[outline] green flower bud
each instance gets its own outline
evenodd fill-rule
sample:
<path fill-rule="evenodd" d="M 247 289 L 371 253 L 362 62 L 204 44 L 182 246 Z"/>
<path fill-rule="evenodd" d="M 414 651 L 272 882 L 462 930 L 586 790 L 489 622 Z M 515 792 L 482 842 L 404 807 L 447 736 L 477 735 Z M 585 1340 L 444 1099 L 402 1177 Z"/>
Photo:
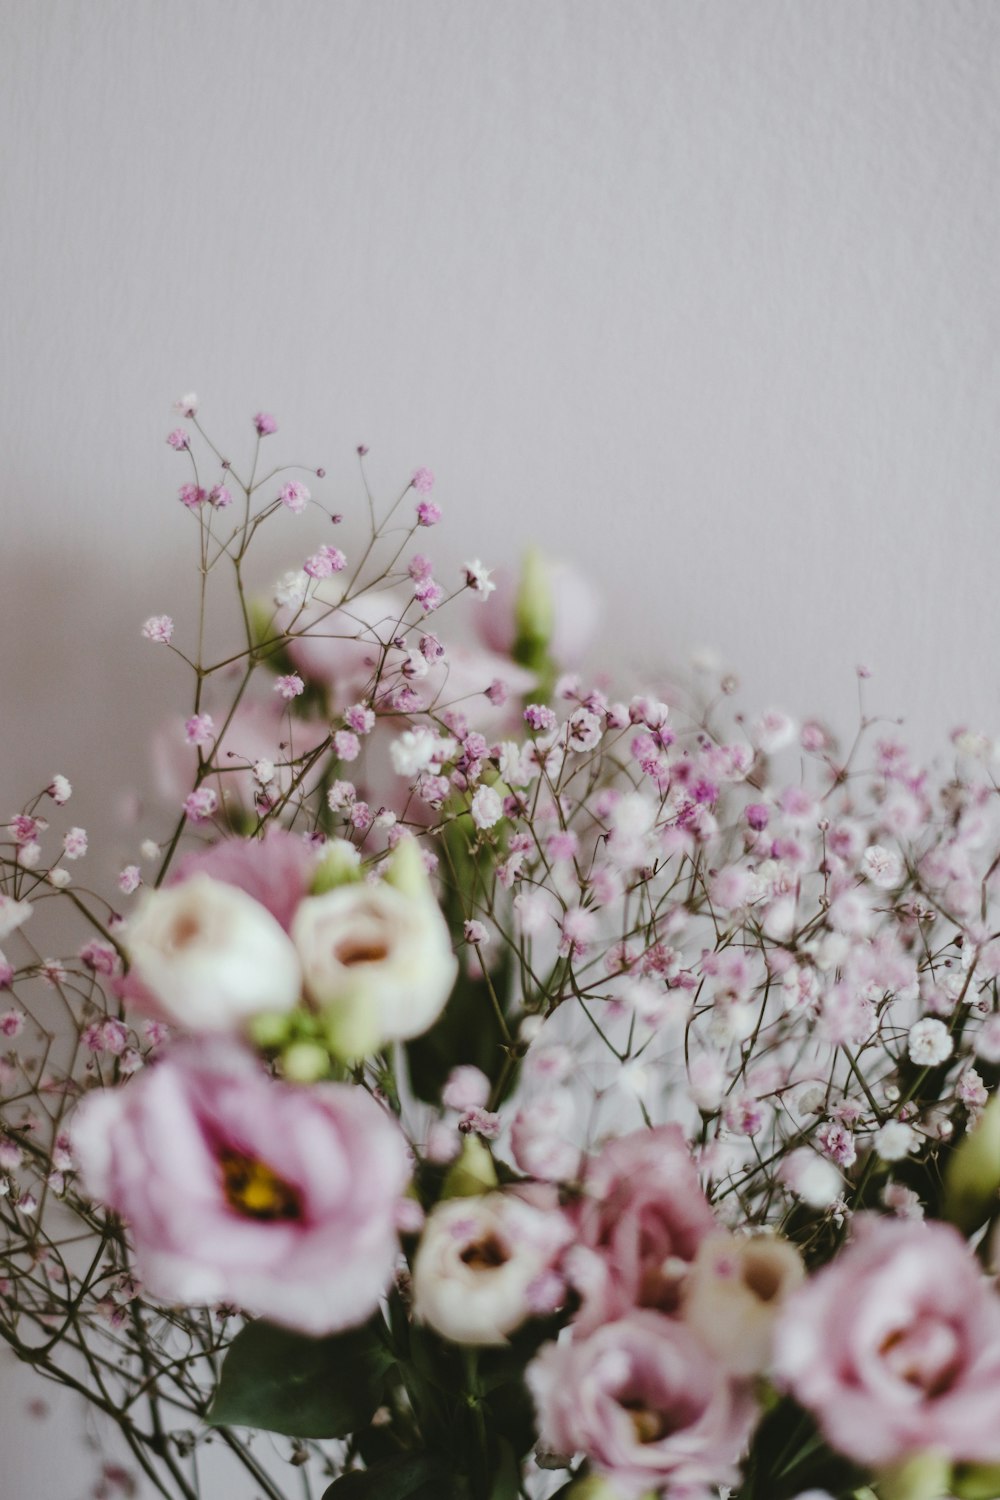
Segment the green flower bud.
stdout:
<path fill-rule="evenodd" d="M 1000 1095 L 995 1095 L 989 1102 L 980 1118 L 952 1153 L 945 1172 L 945 1216 L 964 1233 L 971 1233 L 1000 1209 Z"/>
<path fill-rule="evenodd" d="M 877 1483 L 878 1500 L 946 1500 L 951 1492 L 951 1461 L 945 1454 L 932 1450 L 927 1450 L 880 1472 Z"/>
<path fill-rule="evenodd" d="M 554 607 L 548 574 L 542 554 L 535 548 L 529 548 L 525 553 L 514 608 L 515 630 L 515 644 L 513 654 L 515 659 L 531 667 L 537 666 L 537 655 L 544 652 L 551 638 L 554 626 Z"/>
<path fill-rule="evenodd" d="M 417 840 L 411 836 L 403 836 L 396 845 L 385 865 L 384 876 L 386 883 L 412 899 L 432 897 L 431 885 Z"/>
<path fill-rule="evenodd" d="M 359 991 L 355 993 L 345 993 L 323 1010 L 324 1036 L 330 1051 L 337 1059 L 349 1063 L 363 1058 L 378 1049 L 384 1040 L 380 1026 L 376 1007 L 372 1005 L 370 997 Z"/>
<path fill-rule="evenodd" d="M 317 1042 L 299 1041 L 291 1044 L 283 1053 L 281 1059 L 282 1072 L 285 1078 L 291 1081 L 306 1084 L 316 1082 L 329 1076 L 331 1063 L 328 1049 Z"/>
<path fill-rule="evenodd" d="M 294 1012 L 262 1012 L 250 1018 L 247 1024 L 250 1038 L 255 1045 L 265 1050 L 276 1050 L 285 1045 L 293 1031 L 295 1020 Z"/>
<path fill-rule="evenodd" d="M 465 1137 L 460 1155 L 452 1165 L 445 1178 L 441 1195 L 442 1199 L 479 1196 L 495 1189 L 499 1183 L 492 1157 L 487 1147 L 477 1135 L 471 1133 Z"/>
<path fill-rule="evenodd" d="M 349 841 L 337 838 L 329 841 L 316 868 L 310 888 L 311 894 L 320 895 L 341 885 L 357 882 L 361 880 L 360 858 L 357 849 Z"/>
<path fill-rule="evenodd" d="M 1000 1495 L 1000 1465 L 961 1464 L 957 1466 L 952 1478 L 952 1493 L 956 1500 L 997 1500 Z"/>

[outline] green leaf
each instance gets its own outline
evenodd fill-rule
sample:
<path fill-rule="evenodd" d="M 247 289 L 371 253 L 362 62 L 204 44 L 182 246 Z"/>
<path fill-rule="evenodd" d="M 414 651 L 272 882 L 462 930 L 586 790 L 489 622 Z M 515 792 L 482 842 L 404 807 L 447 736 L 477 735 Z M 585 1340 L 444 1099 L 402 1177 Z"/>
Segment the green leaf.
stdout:
<path fill-rule="evenodd" d="M 449 1500 L 454 1491 L 451 1487 L 455 1476 L 442 1459 L 430 1454 L 417 1454 L 391 1459 L 363 1471 L 355 1471 L 339 1477 L 325 1492 L 321 1500 Z"/>
<path fill-rule="evenodd" d="M 498 1443 L 499 1453 L 499 1462 L 489 1494 L 489 1500 L 518 1500 L 519 1486 L 519 1467 L 511 1446 L 505 1439 L 501 1438 Z"/>
<path fill-rule="evenodd" d="M 393 1361 L 371 1324 L 335 1336 L 313 1339 L 259 1320 L 246 1324 L 227 1350 L 219 1385 L 206 1419 L 213 1426 L 246 1426 L 303 1438 L 344 1437 L 368 1423 L 381 1400 L 385 1373 Z"/>

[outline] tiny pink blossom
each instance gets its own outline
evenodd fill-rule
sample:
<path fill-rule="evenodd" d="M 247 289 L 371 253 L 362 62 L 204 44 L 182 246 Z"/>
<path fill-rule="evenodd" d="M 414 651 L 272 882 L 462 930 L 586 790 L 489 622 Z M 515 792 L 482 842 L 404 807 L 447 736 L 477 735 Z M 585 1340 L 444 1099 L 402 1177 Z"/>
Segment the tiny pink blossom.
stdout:
<path fill-rule="evenodd" d="M 141 882 L 141 874 L 139 866 L 134 864 L 130 864 L 123 867 L 118 876 L 118 887 L 123 894 L 130 895 L 137 890 Z"/>
<path fill-rule="evenodd" d="M 483 923 L 475 919 L 465 920 L 463 932 L 466 942 L 475 945 L 483 945 L 489 941 L 489 931 Z"/>
<path fill-rule="evenodd" d="M 419 467 L 414 472 L 411 478 L 411 487 L 418 493 L 422 495 L 430 494 L 435 482 L 435 477 L 432 471 L 426 467 Z"/>
<path fill-rule="evenodd" d="M 490 1082 L 486 1075 L 479 1069 L 471 1065 L 461 1065 L 452 1069 L 442 1091 L 441 1099 L 445 1108 L 457 1111 L 467 1111 L 472 1109 L 485 1107 L 490 1093 Z"/>
<path fill-rule="evenodd" d="M 360 742 L 356 734 L 348 730 L 340 730 L 335 733 L 333 737 L 334 750 L 339 760 L 346 762 L 354 761 L 360 753 Z"/>
<path fill-rule="evenodd" d="M 171 617 L 167 615 L 150 616 L 145 622 L 141 632 L 144 638 L 156 643 L 168 644 L 171 640 L 174 628 L 174 623 Z"/>
<path fill-rule="evenodd" d="M 63 847 L 66 858 L 73 860 L 86 856 L 88 845 L 87 831 L 79 827 L 73 827 L 65 835 L 63 841 Z"/>
<path fill-rule="evenodd" d="M 79 952 L 79 959 L 90 969 L 107 977 L 113 976 L 119 965 L 117 952 L 111 945 L 99 939 L 93 939 L 84 945 Z"/>
<path fill-rule="evenodd" d="M 345 712 L 345 718 L 350 729 L 359 735 L 366 735 L 374 728 L 376 717 L 374 711 L 364 704 L 360 703 L 350 706 Z"/>
<path fill-rule="evenodd" d="M 40 833 L 45 831 L 48 825 L 45 821 L 27 814 L 17 814 L 11 821 L 9 826 L 15 842 L 21 845 L 35 841 Z"/>
<path fill-rule="evenodd" d="M 179 488 L 178 497 L 182 504 L 190 509 L 195 509 L 203 503 L 207 497 L 204 489 L 193 483 L 185 483 Z"/>
<path fill-rule="evenodd" d="M 408 572 L 411 579 L 415 584 L 430 578 L 432 573 L 432 566 L 428 558 L 421 554 L 415 554 L 411 559 L 408 565 Z"/>
<path fill-rule="evenodd" d="M 303 693 L 305 686 L 303 679 L 296 673 L 278 676 L 274 685 L 274 691 L 287 701 L 292 699 Z"/>
<path fill-rule="evenodd" d="M 189 446 L 188 435 L 183 429 L 177 428 L 170 432 L 166 439 L 167 444 L 176 451 L 185 451 Z"/>
<path fill-rule="evenodd" d="M 202 787 L 191 792 L 185 800 L 183 806 L 186 816 L 193 822 L 201 822 L 209 820 L 218 809 L 218 796 L 212 788 Z"/>
<path fill-rule="evenodd" d="M 336 572 L 342 571 L 346 566 L 346 556 L 340 549 L 332 546 L 324 545 L 314 554 L 307 558 L 303 566 L 303 571 L 311 577 L 319 580 L 330 577 Z"/>
<path fill-rule="evenodd" d="M 9 1038 L 17 1037 L 23 1031 L 26 1020 L 25 1014 L 19 1007 L 14 1007 L 0 1015 L 0 1035 Z"/>
<path fill-rule="evenodd" d="M 232 502 L 232 494 L 224 484 L 215 484 L 208 493 L 207 500 L 214 508 L 221 509 L 228 507 Z"/>
<path fill-rule="evenodd" d="M 351 809 L 350 820 L 353 826 L 360 831 L 366 831 L 371 825 L 373 818 L 369 805 L 362 801 L 356 801 Z"/>
<path fill-rule="evenodd" d="M 185 737 L 188 744 L 201 747 L 209 743 L 214 738 L 215 730 L 214 721 L 209 713 L 191 715 L 185 722 Z"/>
<path fill-rule="evenodd" d="M 254 415 L 253 421 L 256 432 L 261 437 L 274 434 L 278 429 L 278 425 L 275 418 L 271 415 L 265 412 L 259 412 Z"/>
<path fill-rule="evenodd" d="M 4 953 L 0 950 L 0 990 L 9 989 L 12 985 L 15 973 L 14 967 L 9 961 Z"/>
<path fill-rule="evenodd" d="M 444 598 L 444 590 L 432 579 L 425 579 L 416 584 L 414 588 L 414 597 L 417 602 L 426 613 L 430 613 L 439 608 Z"/>
<path fill-rule="evenodd" d="M 442 512 L 439 506 L 435 502 L 426 500 L 418 503 L 416 507 L 416 512 L 419 526 L 430 527 L 436 524 L 441 520 Z"/>
<path fill-rule="evenodd" d="M 288 509 L 294 513 L 299 514 L 304 510 L 311 497 L 309 489 L 299 481 L 292 481 L 285 484 L 279 492 L 279 501 Z"/>

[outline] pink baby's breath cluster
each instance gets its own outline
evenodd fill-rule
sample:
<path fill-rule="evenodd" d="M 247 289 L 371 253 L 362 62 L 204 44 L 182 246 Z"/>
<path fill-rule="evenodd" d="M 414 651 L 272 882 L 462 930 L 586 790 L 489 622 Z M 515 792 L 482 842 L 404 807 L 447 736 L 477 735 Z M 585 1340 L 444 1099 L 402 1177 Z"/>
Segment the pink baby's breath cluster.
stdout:
<path fill-rule="evenodd" d="M 1000 1104 L 1000 745 L 984 732 L 956 728 L 945 759 L 928 765 L 865 710 L 848 747 L 828 725 L 773 707 L 740 713 L 731 677 L 705 656 L 690 687 L 662 662 L 645 683 L 615 684 L 586 665 L 597 609 L 584 580 L 530 556 L 518 582 L 474 558 L 450 574 L 416 544 L 441 517 L 431 470 L 419 467 L 381 512 L 364 476 L 358 506 L 314 465 L 257 469 L 276 418 L 258 411 L 243 458 L 222 459 L 186 394 L 169 438 L 186 525 L 197 529 L 200 594 L 190 697 L 157 730 L 143 826 L 112 863 L 64 809 L 73 789 L 62 774 L 7 819 L 0 841 L 0 1216 L 5 1232 L 0 1331 L 21 1358 L 74 1385 L 83 1358 L 138 1467 L 168 1495 L 198 1497 L 199 1453 L 218 1423 L 231 1461 L 270 1500 L 309 1493 L 415 1493 L 608 1500 L 1000 1494 Z M 295 567 L 258 594 L 247 572 L 261 530 L 286 526 Z M 267 1420 L 284 1436 L 288 1474 L 273 1479 L 245 1432 Z M 237 634 L 217 625 L 207 594 L 227 573 L 237 599 Z M 371 531 L 342 550 L 322 538 L 355 508 Z M 146 640 L 171 646 L 175 622 L 161 613 L 140 627 Z M 314 1375 L 318 1347 L 331 1350 L 332 1370 Z"/>

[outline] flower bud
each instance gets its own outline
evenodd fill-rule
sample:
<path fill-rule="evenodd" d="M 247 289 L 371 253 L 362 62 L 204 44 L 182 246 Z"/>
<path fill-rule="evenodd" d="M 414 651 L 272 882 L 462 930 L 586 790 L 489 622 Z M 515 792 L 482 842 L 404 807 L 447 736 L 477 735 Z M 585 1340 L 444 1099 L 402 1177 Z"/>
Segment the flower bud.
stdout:
<path fill-rule="evenodd" d="M 541 553 L 536 548 L 529 548 L 525 553 L 514 607 L 515 627 L 514 659 L 534 670 L 545 664 L 546 652 L 554 627 L 554 607 L 548 571 Z"/>
<path fill-rule="evenodd" d="M 360 858 L 357 848 L 346 839 L 332 839 L 327 844 L 313 876 L 310 888 L 311 894 L 317 896 L 343 885 L 361 881 Z"/>
<path fill-rule="evenodd" d="M 927 1450 L 881 1471 L 878 1480 L 877 1489 L 880 1500 L 945 1500 L 951 1492 L 951 1463 L 947 1456 L 937 1451 Z"/>
<path fill-rule="evenodd" d="M 958 1500 L 995 1500 L 1000 1494 L 1000 1465 L 992 1464 L 963 1464 L 957 1465 L 951 1479 L 951 1494 Z"/>
<path fill-rule="evenodd" d="M 313 1083 L 330 1076 L 330 1057 L 327 1048 L 314 1041 L 302 1040 L 292 1043 L 282 1055 L 281 1060 L 282 1074 L 290 1081 L 304 1084 Z"/>
<path fill-rule="evenodd" d="M 496 1188 L 498 1180 L 491 1153 L 479 1136 L 471 1133 L 464 1137 L 461 1153 L 448 1172 L 442 1188 L 442 1199 L 472 1197 L 489 1192 Z"/>
<path fill-rule="evenodd" d="M 945 1174 L 945 1215 L 965 1234 L 969 1234 L 1000 1209 L 1000 1094 L 991 1100 L 975 1125 L 952 1153 Z"/>

